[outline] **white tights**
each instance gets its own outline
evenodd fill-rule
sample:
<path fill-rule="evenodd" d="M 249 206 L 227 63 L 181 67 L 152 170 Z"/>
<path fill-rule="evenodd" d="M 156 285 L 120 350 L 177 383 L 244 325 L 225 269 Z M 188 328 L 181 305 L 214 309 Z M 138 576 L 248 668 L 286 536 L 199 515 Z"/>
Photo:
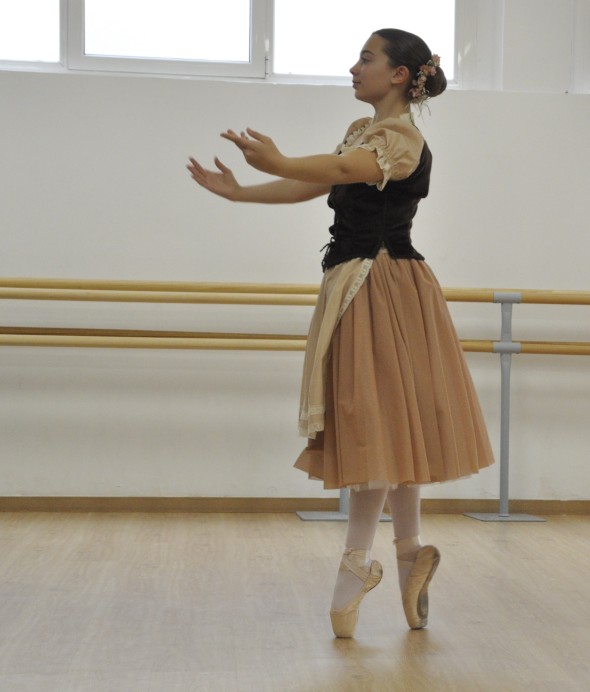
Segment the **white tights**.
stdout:
<path fill-rule="evenodd" d="M 410 560 L 420 546 L 419 538 L 420 526 L 420 490 L 418 486 L 402 485 L 393 490 L 380 489 L 357 491 L 351 490 L 350 496 L 348 528 L 345 547 L 352 549 L 365 551 L 364 565 L 370 565 L 370 551 L 386 499 L 391 513 L 397 556 Z M 339 571 L 334 592 L 332 608 L 339 610 L 359 591 L 360 579 L 350 571 Z M 400 584 L 401 588 L 407 575 L 400 572 Z"/>

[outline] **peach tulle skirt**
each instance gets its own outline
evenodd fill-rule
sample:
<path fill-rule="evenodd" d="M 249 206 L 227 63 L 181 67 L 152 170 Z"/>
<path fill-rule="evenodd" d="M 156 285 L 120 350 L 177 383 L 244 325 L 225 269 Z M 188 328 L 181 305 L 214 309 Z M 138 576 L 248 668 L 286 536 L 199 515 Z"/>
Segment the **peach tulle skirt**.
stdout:
<path fill-rule="evenodd" d="M 418 260 L 395 260 L 383 251 L 375 259 L 365 279 L 341 317 L 333 333 L 325 371 L 325 410 L 323 428 L 308 444 L 295 463 L 295 467 L 308 473 L 310 477 L 323 480 L 325 488 L 395 486 L 403 483 L 422 484 L 448 481 L 471 475 L 492 464 L 494 460 L 485 424 L 469 371 L 440 286 L 427 264 Z"/>

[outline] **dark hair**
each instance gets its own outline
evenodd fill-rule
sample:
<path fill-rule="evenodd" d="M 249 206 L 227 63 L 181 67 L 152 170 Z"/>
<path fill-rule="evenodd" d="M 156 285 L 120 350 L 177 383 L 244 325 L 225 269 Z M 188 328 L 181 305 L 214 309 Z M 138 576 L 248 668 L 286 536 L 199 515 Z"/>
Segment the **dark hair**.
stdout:
<path fill-rule="evenodd" d="M 372 35 L 378 35 L 385 40 L 384 51 L 389 59 L 390 64 L 394 67 L 405 65 L 411 74 L 408 81 L 406 94 L 409 101 L 422 102 L 425 98 L 438 96 L 446 90 L 447 82 L 443 69 L 437 66 L 435 76 L 427 75 L 425 87 L 427 93 L 425 97 L 413 99 L 410 91 L 414 85 L 412 84 L 421 66 L 426 64 L 432 57 L 432 52 L 423 39 L 416 35 L 399 29 L 386 28 L 375 31 Z"/>

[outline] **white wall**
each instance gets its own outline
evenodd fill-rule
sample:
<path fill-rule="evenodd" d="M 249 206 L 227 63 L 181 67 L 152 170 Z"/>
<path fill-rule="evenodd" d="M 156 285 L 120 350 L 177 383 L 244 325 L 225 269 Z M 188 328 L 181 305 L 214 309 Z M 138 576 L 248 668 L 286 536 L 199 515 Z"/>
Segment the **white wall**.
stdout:
<path fill-rule="evenodd" d="M 256 84 L 122 76 L 4 73 L 0 73 L 0 239 L 0 276 L 23 276 L 318 283 L 320 248 L 327 240 L 330 215 L 323 200 L 295 206 L 232 205 L 195 188 L 183 166 L 189 153 L 209 162 L 218 153 L 244 183 L 264 179 L 246 168 L 230 145 L 216 136 L 223 128 L 251 125 L 273 136 L 287 155 L 332 150 L 351 120 L 366 112 L 346 87 Z M 0 352 L 0 495 L 149 496 L 324 496 L 323 488 L 290 467 L 305 442 L 295 434 L 301 353 L 170 352 L 2 348 Z M 435 156 L 431 196 L 423 203 L 414 228 L 414 240 L 445 285 L 590 290 L 588 265 L 590 214 L 588 210 L 590 96 L 560 89 L 562 68 L 552 71 L 548 88 L 509 84 L 510 92 L 448 91 L 419 122 Z M 590 357 L 517 356 L 513 363 L 511 496 L 526 499 L 590 499 L 588 452 L 590 445 Z M 1 324 L 305 332 L 311 311 L 306 308 L 223 308 L 207 306 L 154 306 L 29 304 L 5 301 L 0 306 Z M 515 306 L 515 338 L 590 341 L 590 309 Z M 496 355 L 467 355 L 496 449 L 499 436 L 499 363 Z M 462 338 L 498 338 L 499 306 L 451 306 Z M 485 498 L 498 496 L 498 465 L 478 477 L 426 490 L 426 497 Z M 509 33 L 514 37 L 527 16 L 514 11 Z M 519 61 L 511 39 L 502 70 Z M 540 27 L 550 34 L 551 17 Z"/>

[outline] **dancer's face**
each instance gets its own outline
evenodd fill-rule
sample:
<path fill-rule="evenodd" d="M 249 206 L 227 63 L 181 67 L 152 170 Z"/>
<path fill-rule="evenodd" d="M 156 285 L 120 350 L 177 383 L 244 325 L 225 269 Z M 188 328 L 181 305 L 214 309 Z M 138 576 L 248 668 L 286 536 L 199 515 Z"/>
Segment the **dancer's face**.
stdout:
<path fill-rule="evenodd" d="M 389 59 L 383 49 L 384 45 L 384 39 L 377 35 L 372 35 L 364 45 L 360 53 L 359 60 L 350 69 L 353 79 L 353 87 L 356 99 L 373 104 L 377 103 L 390 93 L 393 86 L 399 82 L 399 75 L 400 67 L 392 67 L 389 63 Z"/>

